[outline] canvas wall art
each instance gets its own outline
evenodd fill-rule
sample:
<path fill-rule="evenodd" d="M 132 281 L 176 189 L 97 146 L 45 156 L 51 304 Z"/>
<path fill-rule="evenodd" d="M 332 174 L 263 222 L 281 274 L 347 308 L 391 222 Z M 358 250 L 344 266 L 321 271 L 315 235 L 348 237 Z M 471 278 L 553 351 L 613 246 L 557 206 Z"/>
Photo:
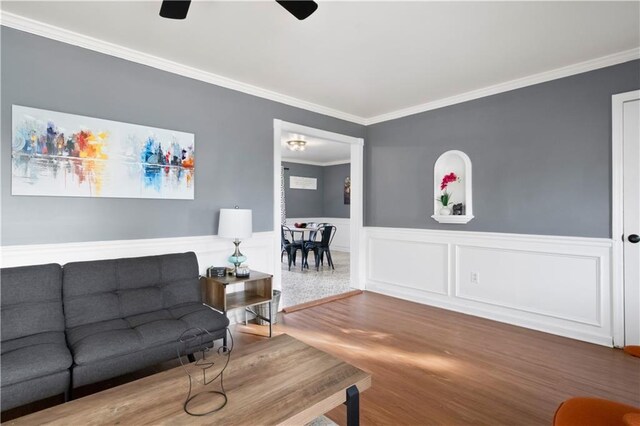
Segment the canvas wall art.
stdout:
<path fill-rule="evenodd" d="M 193 134 L 46 110 L 13 105 L 12 114 L 12 195 L 183 199 L 194 199 L 195 169 L 195 139 Z"/>
<path fill-rule="evenodd" d="M 346 177 L 344 183 L 344 204 L 346 205 L 350 205 L 351 197 L 351 182 L 350 177 Z"/>

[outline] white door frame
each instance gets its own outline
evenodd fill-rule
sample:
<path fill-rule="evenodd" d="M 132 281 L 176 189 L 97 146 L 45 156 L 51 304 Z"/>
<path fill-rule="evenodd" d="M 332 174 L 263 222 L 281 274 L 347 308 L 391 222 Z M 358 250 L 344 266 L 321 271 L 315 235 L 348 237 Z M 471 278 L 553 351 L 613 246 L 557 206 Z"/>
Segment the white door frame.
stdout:
<path fill-rule="evenodd" d="M 280 228 L 281 210 L 281 137 L 284 132 L 299 133 L 307 136 L 329 140 L 350 145 L 351 153 L 351 193 L 350 216 L 350 275 L 351 287 L 364 290 L 364 254 L 363 221 L 363 153 L 364 139 L 349 136 L 283 121 L 278 119 L 274 119 L 274 208 L 273 212 L 274 234 L 274 253 L 280 253 L 280 232 L 276 231 Z M 276 255 L 274 259 L 273 275 L 275 288 L 281 289 L 281 273 L 280 256 Z"/>
<path fill-rule="evenodd" d="M 623 215 L 624 203 L 623 180 L 624 173 L 623 164 L 623 132 L 624 128 L 623 117 L 623 106 L 625 102 L 640 99 L 640 90 L 618 94 L 612 96 L 612 241 L 612 283 L 613 341 L 613 346 L 618 347 L 624 346 L 624 249 L 622 237 L 623 233 Z"/>

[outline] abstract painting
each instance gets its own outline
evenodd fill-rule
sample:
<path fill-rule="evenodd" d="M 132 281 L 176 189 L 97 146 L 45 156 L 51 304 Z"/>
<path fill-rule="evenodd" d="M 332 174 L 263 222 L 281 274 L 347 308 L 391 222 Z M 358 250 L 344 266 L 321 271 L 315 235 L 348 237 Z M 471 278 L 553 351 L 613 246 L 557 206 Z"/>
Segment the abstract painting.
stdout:
<path fill-rule="evenodd" d="M 344 204 L 346 205 L 350 205 L 351 197 L 351 182 L 350 177 L 346 177 L 344 183 Z"/>
<path fill-rule="evenodd" d="M 92 197 L 150 198 L 173 199 L 194 199 L 195 155 L 194 134 L 27 107 L 12 105 L 12 195 Z"/>

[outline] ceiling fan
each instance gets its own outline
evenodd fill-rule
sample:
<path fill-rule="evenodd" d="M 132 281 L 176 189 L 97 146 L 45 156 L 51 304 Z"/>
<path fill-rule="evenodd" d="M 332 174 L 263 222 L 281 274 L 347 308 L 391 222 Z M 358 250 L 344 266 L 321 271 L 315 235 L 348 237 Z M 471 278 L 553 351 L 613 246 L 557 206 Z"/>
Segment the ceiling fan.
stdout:
<path fill-rule="evenodd" d="M 277 0 L 275 1 L 299 20 L 303 20 L 313 14 L 318 7 L 318 5 L 315 1 L 305 0 Z M 163 0 L 159 14 L 162 17 L 172 19 L 185 19 L 187 15 L 191 2 L 191 0 Z"/>

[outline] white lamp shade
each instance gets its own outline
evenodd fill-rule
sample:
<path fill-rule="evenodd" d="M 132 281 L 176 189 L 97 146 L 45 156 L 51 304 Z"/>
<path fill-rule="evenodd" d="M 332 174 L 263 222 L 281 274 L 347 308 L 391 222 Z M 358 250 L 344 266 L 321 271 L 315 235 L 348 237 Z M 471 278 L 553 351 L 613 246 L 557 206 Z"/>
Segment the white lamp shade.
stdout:
<path fill-rule="evenodd" d="M 248 209 L 221 209 L 220 214 L 218 230 L 218 236 L 222 238 L 226 238 L 242 240 L 252 236 L 252 210 Z"/>

